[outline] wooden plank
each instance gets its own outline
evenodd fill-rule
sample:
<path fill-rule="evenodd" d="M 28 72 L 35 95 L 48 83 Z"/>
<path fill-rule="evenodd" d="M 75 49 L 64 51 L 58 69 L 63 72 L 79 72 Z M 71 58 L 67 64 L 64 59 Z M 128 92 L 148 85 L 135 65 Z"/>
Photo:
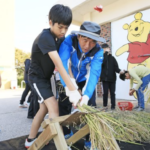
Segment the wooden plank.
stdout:
<path fill-rule="evenodd" d="M 59 123 L 54 123 L 58 134 L 53 138 L 55 145 L 57 149 L 58 150 L 68 150 L 68 147 L 65 139 L 64 136 L 62 129 Z"/>
<path fill-rule="evenodd" d="M 69 125 L 72 126 L 75 124 L 78 125 L 80 124 L 80 117 L 85 115 L 86 113 L 81 112 L 77 112 L 71 115 L 65 120 L 60 124 L 63 126 Z"/>
<path fill-rule="evenodd" d="M 28 150 L 41 150 L 45 145 L 46 144 L 54 137 L 57 135 L 57 131 L 54 124 L 49 124 L 39 136 L 31 146 Z"/>
<path fill-rule="evenodd" d="M 48 119 L 46 119 L 42 122 L 41 126 L 44 130 L 47 126 L 48 125 L 50 124 L 50 120 Z"/>
<path fill-rule="evenodd" d="M 45 119 L 42 123 L 41 125 L 43 129 L 49 124 L 52 123 L 56 123 L 57 122 L 61 123 L 69 117 L 70 117 L 70 115 L 67 115 L 58 117 L 51 119 L 53 118 L 47 119 Z"/>
<path fill-rule="evenodd" d="M 90 133 L 90 131 L 88 125 L 86 125 L 78 131 L 71 137 L 67 140 L 67 143 L 68 145 L 73 144 L 75 143 L 83 137 Z"/>

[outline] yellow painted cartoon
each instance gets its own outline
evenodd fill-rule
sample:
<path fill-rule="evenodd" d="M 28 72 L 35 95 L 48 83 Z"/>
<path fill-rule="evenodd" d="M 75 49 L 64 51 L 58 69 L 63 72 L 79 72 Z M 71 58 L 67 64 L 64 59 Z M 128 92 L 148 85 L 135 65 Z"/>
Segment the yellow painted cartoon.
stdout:
<path fill-rule="evenodd" d="M 128 52 L 129 52 L 128 59 L 127 57 L 128 65 L 127 67 L 129 71 L 129 69 L 134 67 L 138 65 L 143 65 L 149 68 L 150 68 L 150 22 L 145 22 L 147 21 L 142 20 L 142 14 L 143 13 L 139 12 L 135 14 L 135 20 L 129 25 L 127 24 L 123 25 L 123 29 L 126 30 L 128 30 L 128 33 L 127 38 L 130 43 L 126 44 L 119 48 L 116 52 L 116 56 L 122 55 L 123 53 Z"/>

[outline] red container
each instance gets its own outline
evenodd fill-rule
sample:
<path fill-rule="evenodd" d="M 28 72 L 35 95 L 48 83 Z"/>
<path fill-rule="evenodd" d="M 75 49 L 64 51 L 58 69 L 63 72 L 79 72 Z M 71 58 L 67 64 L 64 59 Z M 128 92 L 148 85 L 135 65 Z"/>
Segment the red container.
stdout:
<path fill-rule="evenodd" d="M 119 106 L 120 110 L 124 111 L 127 110 L 131 111 L 133 108 L 133 104 L 130 102 L 118 102 L 118 108 Z"/>

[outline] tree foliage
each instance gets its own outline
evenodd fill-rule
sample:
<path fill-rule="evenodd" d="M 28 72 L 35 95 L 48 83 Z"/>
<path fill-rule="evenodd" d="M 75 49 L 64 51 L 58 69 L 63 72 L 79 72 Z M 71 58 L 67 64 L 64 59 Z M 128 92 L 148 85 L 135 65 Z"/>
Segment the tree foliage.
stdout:
<path fill-rule="evenodd" d="M 31 54 L 32 53 L 26 53 L 19 49 L 15 49 L 15 67 L 17 71 L 18 78 L 23 77 L 24 73 L 24 69 L 25 65 L 24 64 L 25 60 L 30 58 Z"/>

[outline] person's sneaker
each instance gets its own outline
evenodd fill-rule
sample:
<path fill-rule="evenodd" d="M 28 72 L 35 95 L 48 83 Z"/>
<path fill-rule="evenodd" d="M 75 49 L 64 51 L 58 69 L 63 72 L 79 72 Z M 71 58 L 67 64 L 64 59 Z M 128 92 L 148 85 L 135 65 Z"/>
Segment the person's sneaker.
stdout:
<path fill-rule="evenodd" d="M 132 109 L 134 110 L 139 108 L 139 106 L 136 106 Z"/>
<path fill-rule="evenodd" d="M 27 106 L 23 104 L 19 104 L 19 108 L 27 108 Z"/>
<path fill-rule="evenodd" d="M 66 135 L 65 134 L 65 139 L 69 139 L 72 135 L 73 137 L 73 132 L 71 130 L 71 133 Z"/>
<path fill-rule="evenodd" d="M 111 108 L 112 111 L 115 111 L 115 108 Z"/>
<path fill-rule="evenodd" d="M 25 148 L 27 148 L 27 149 L 33 144 L 36 139 L 36 138 L 30 142 L 28 142 L 28 139 L 26 139 L 25 144 Z"/>
<path fill-rule="evenodd" d="M 144 111 L 144 108 L 138 107 L 140 108 L 136 109 L 136 111 Z"/>
<path fill-rule="evenodd" d="M 29 101 L 28 103 L 27 101 L 26 106 L 29 107 L 30 105 Z"/>
<path fill-rule="evenodd" d="M 102 111 L 108 111 L 108 107 L 106 106 L 105 105 L 102 109 Z"/>

